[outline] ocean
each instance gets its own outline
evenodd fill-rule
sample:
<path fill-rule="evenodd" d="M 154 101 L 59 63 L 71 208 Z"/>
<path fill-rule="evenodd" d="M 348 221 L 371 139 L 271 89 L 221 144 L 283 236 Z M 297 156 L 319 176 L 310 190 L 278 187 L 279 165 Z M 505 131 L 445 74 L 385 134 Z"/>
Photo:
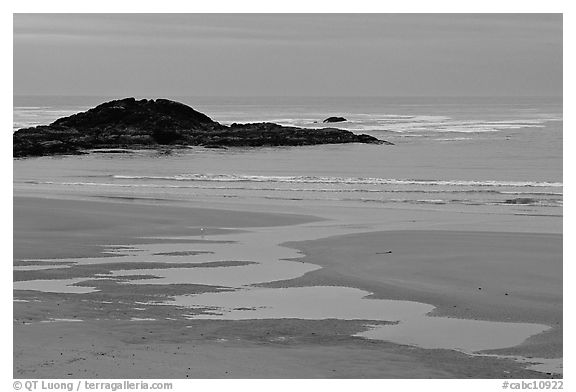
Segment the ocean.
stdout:
<path fill-rule="evenodd" d="M 363 205 L 389 208 L 446 210 L 458 212 L 562 216 L 563 191 L 562 168 L 562 98 L 384 98 L 362 97 L 338 98 L 286 97 L 281 98 L 165 97 L 182 102 L 224 124 L 236 122 L 271 122 L 308 128 L 323 127 L 322 120 L 330 116 L 343 116 L 349 121 L 329 125 L 393 142 L 394 146 L 354 144 L 287 147 L 209 149 L 201 147 L 182 149 L 136 150 L 122 153 L 96 152 L 87 155 L 32 158 L 14 161 L 14 189 L 41 193 L 45 191 L 128 198 L 156 198 L 203 202 L 233 199 L 242 203 L 267 203 L 296 206 L 300 203 L 337 207 Z M 60 117 L 82 111 L 113 98 L 109 97 L 32 97 L 16 96 L 14 100 L 14 129 L 49 123 Z"/>

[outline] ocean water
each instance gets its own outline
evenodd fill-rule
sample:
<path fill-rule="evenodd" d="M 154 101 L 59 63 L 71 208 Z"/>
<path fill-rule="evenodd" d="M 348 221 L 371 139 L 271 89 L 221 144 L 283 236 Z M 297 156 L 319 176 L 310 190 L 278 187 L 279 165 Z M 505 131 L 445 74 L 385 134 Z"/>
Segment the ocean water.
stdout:
<path fill-rule="evenodd" d="M 309 128 L 322 127 L 323 118 L 336 115 L 346 117 L 349 121 L 330 125 L 358 133 L 365 133 L 393 142 L 395 146 L 352 144 L 297 147 L 208 149 L 198 147 L 176 150 L 133 151 L 121 154 L 95 153 L 82 156 L 48 157 L 18 160 L 14 162 L 14 190 L 71 192 L 123 197 L 153 197 L 195 201 L 227 199 L 257 203 L 305 202 L 326 205 L 363 205 L 423 209 L 431 208 L 467 212 L 561 216 L 563 198 L 562 175 L 562 100 L 549 98 L 309 98 L 214 98 L 168 97 L 185 103 L 222 123 L 267 121 Z M 112 98 L 108 97 L 14 97 L 14 129 L 51 122 L 60 117 L 85 110 Z"/>

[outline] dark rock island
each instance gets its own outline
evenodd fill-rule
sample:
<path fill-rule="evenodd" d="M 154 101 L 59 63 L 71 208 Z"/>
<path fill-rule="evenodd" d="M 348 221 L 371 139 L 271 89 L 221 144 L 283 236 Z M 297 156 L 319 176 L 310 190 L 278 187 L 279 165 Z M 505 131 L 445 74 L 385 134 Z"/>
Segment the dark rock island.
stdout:
<path fill-rule="evenodd" d="M 324 120 L 323 119 L 323 123 L 328 123 L 343 122 L 347 121 L 347 119 L 343 117 L 329 117 Z"/>
<path fill-rule="evenodd" d="M 256 123 L 223 125 L 184 104 L 165 99 L 152 100 L 128 98 L 104 103 L 89 110 L 59 119 L 48 125 L 20 129 L 13 134 L 13 157 L 20 157 L 64 154 L 80 154 L 84 150 L 105 148 L 152 148 L 164 146 L 201 146 L 215 148 L 237 146 L 294 146 L 324 144 L 353 143 L 392 144 L 364 134 L 358 135 L 348 131 L 333 128 L 315 129 L 306 129 L 295 127 L 287 127 L 272 123 Z"/>

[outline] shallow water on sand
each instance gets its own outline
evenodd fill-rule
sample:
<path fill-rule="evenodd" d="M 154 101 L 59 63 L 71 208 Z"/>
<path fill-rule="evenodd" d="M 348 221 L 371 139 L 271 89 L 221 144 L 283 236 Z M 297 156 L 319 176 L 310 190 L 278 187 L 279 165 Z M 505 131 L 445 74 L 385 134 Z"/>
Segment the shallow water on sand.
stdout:
<path fill-rule="evenodd" d="M 453 349 L 467 353 L 471 353 L 486 350 L 512 347 L 520 344 L 528 337 L 546 331 L 549 327 L 538 324 L 497 322 L 438 317 L 431 317 L 417 314 L 402 320 L 399 324 L 390 326 L 373 326 L 370 330 L 356 334 L 356 336 L 372 339 L 390 341 L 396 343 L 421 347 L 428 349 Z"/>
<path fill-rule="evenodd" d="M 256 264 L 241 266 L 197 268 L 144 269 L 116 271 L 112 273 L 112 277 L 120 277 L 128 275 L 151 275 L 158 278 L 152 279 L 134 280 L 129 282 L 129 284 L 154 284 L 158 285 L 181 284 L 189 284 L 192 282 L 195 284 L 232 287 L 237 287 L 269 282 L 279 280 L 290 279 L 299 277 L 308 272 L 318 269 L 320 267 L 298 262 L 286 261 L 281 262 Z"/>
<path fill-rule="evenodd" d="M 534 324 L 495 322 L 426 316 L 435 308 L 431 305 L 408 301 L 369 299 L 365 297 L 372 293 L 361 290 L 347 287 L 320 286 L 273 289 L 259 288 L 221 293 L 208 293 L 191 296 L 177 296 L 172 303 L 193 308 L 213 308 L 209 314 L 194 315 L 189 317 L 196 319 L 219 319 L 232 320 L 293 318 L 304 319 L 333 319 L 386 321 L 398 324 L 371 326 L 369 330 L 355 335 L 361 337 L 432 349 L 454 349 L 469 353 L 484 350 L 503 348 L 521 344 L 527 337 L 548 330 L 547 326 Z"/>
<path fill-rule="evenodd" d="M 340 234 L 365 232 L 367 227 L 357 224 L 339 224 L 313 223 L 296 226 L 259 228 L 246 232 L 233 232 L 229 234 L 202 236 L 203 242 L 181 243 L 182 240 L 197 240 L 200 236 L 171 238 L 179 243 L 169 243 L 170 238 L 161 238 L 165 242 L 117 247 L 106 252 L 114 256 L 97 258 L 61 259 L 67 266 L 112 263 L 125 263 L 126 269 L 113 271 L 103 276 L 112 279 L 130 275 L 149 275 L 150 279 L 138 279 L 122 282 L 126 284 L 201 284 L 232 288 L 233 291 L 177 296 L 162 304 L 205 310 L 201 313 L 188 315 L 192 319 L 213 319 L 232 320 L 293 318 L 304 319 L 321 319 L 366 320 L 367 330 L 358 332 L 355 336 L 432 349 L 451 349 L 471 353 L 485 350 L 512 347 L 520 344 L 529 337 L 549 329 L 547 325 L 520 323 L 496 322 L 427 316 L 435 306 L 417 302 L 366 298 L 372 293 L 355 288 L 332 286 L 274 288 L 253 287 L 257 284 L 296 278 L 321 267 L 297 259 L 303 255 L 297 250 L 279 245 L 286 242 L 324 238 Z M 83 294 L 96 290 L 74 285 L 95 277 L 63 280 L 17 282 L 14 290 L 32 290 Z M 205 263 L 247 260 L 253 264 L 228 266 L 224 265 L 186 268 L 145 268 L 147 262 L 162 263 Z M 36 260 L 38 269 L 44 268 L 43 262 L 53 263 L 58 260 Z M 393 324 L 375 325 L 374 320 Z M 135 263 L 139 263 L 136 269 L 129 268 Z"/>
<path fill-rule="evenodd" d="M 72 279 L 64 279 L 42 280 L 31 280 L 14 282 L 13 289 L 16 290 L 29 290 L 56 293 L 65 293 L 82 294 L 99 291 L 92 287 L 76 286 L 76 284 L 87 280 L 83 278 L 74 278 Z"/>
<path fill-rule="evenodd" d="M 50 269 L 54 269 L 69 268 L 69 266 L 67 265 L 26 265 L 24 266 L 21 265 L 17 266 L 13 266 L 13 270 L 16 271 L 32 271 Z"/>
<path fill-rule="evenodd" d="M 207 293 L 193 296 L 185 295 L 175 297 L 174 301 L 168 302 L 180 306 L 204 308 L 208 307 L 215 308 L 208 314 L 192 315 L 191 318 L 202 319 L 220 319 L 233 320 L 293 318 L 304 319 L 335 319 L 358 320 L 396 321 L 418 314 L 425 314 L 433 310 L 433 306 L 416 302 L 366 299 L 368 292 L 355 288 L 332 286 L 316 286 L 312 287 L 268 288 L 251 288 L 214 295 Z"/>

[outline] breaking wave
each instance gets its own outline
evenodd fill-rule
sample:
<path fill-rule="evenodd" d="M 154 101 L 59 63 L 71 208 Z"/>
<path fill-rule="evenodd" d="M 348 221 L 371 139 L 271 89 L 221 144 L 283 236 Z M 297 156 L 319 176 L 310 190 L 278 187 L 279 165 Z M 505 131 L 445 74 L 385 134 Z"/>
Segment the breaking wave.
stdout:
<path fill-rule="evenodd" d="M 270 176 L 248 175 L 222 174 L 181 174 L 183 175 L 165 176 L 145 176 L 123 175 L 113 175 L 112 177 L 116 179 L 141 180 L 195 181 L 212 182 L 249 182 L 290 183 L 317 184 L 350 184 L 383 185 L 410 185 L 433 186 L 458 186 L 481 187 L 556 187 L 561 188 L 564 184 L 560 182 L 536 181 L 507 181 L 485 180 L 450 180 L 428 179 L 392 179 L 368 177 L 330 177 L 308 176 Z"/>

